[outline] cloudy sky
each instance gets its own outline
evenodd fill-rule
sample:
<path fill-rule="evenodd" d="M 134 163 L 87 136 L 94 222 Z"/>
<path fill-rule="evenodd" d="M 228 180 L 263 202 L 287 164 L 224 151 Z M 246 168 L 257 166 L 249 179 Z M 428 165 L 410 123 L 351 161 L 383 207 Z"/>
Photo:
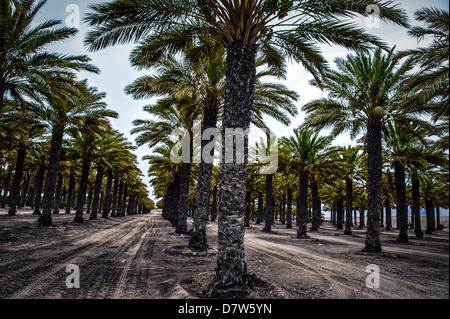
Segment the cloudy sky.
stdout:
<path fill-rule="evenodd" d="M 48 48 L 49 51 L 55 51 L 70 54 L 87 54 L 102 72 L 98 75 L 80 72 L 79 79 L 87 78 L 90 85 L 95 86 L 101 91 L 107 93 L 106 101 L 110 108 L 119 113 L 119 119 L 112 121 L 113 126 L 128 137 L 128 139 L 134 143 L 135 136 L 130 135 L 133 120 L 141 118 L 148 118 L 148 114 L 142 111 L 142 107 L 147 104 L 151 104 L 153 100 L 142 100 L 136 101 L 124 93 L 124 87 L 133 82 L 136 78 L 145 74 L 145 72 L 138 72 L 131 67 L 128 58 L 134 45 L 121 45 L 95 52 L 88 52 L 83 45 L 83 39 L 88 29 L 87 25 L 82 23 L 82 19 L 89 10 L 87 5 L 104 1 L 75 0 L 48 0 L 37 16 L 36 23 L 51 19 L 60 19 L 63 25 L 73 27 L 72 23 L 79 24 L 79 31 L 76 36 Z M 300 110 L 303 105 L 312 100 L 327 95 L 316 88 L 310 86 L 308 82 L 312 77 L 301 66 L 293 64 L 288 67 L 287 78 L 284 82 L 289 88 L 298 92 L 301 98 L 297 104 L 300 114 L 292 120 L 292 125 L 287 127 L 269 119 L 266 120 L 274 134 L 278 136 L 286 136 L 291 134 L 293 128 L 301 125 L 304 117 Z M 413 48 L 419 46 L 426 46 L 428 39 L 419 43 L 407 35 L 407 30 L 403 28 L 381 22 L 378 28 L 369 28 L 369 32 L 379 37 L 391 46 L 396 45 L 398 50 Z M 409 0 L 395 1 L 408 13 L 412 24 L 418 24 L 413 19 L 413 12 L 422 7 L 434 7 L 448 9 L 449 5 L 448 0 Z M 332 61 L 337 57 L 345 57 L 349 52 L 344 49 L 337 47 L 322 46 L 322 50 L 325 57 L 333 65 Z M 150 152 L 147 146 L 142 146 L 135 152 L 140 162 L 139 166 L 144 175 L 144 182 L 149 185 L 147 174 L 148 164 L 140 159 Z M 353 143 L 346 134 L 336 138 L 334 143 L 338 145 L 345 145 Z M 359 22 L 363 28 L 367 26 L 365 18 L 360 18 Z M 150 194 L 153 198 L 151 187 L 149 186 Z M 77 19 L 78 10 L 81 19 Z"/>

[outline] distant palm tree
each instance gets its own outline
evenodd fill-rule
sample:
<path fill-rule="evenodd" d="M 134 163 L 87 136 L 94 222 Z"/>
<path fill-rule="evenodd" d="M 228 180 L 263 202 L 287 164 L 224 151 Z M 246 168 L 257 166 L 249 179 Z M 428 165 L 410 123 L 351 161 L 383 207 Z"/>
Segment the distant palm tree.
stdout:
<path fill-rule="evenodd" d="M 303 128 L 298 129 L 294 129 L 294 135 L 289 137 L 284 137 L 280 140 L 280 144 L 287 148 L 289 153 L 293 159 L 292 172 L 297 175 L 300 179 L 297 202 L 297 221 L 299 227 L 297 233 L 297 238 L 307 238 L 307 227 L 308 191 L 308 182 L 310 174 L 314 171 L 314 166 L 318 163 L 318 159 L 322 153 L 324 153 L 331 144 L 331 138 L 327 137 L 323 137 L 309 129 Z"/>

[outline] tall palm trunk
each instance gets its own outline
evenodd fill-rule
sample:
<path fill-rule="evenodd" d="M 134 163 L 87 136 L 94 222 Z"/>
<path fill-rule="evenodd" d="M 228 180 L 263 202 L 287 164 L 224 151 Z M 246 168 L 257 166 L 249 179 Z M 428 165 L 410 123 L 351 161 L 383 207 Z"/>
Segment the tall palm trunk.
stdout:
<path fill-rule="evenodd" d="M 385 209 L 386 221 L 386 225 L 385 230 L 390 231 L 392 228 L 392 218 L 391 211 L 390 202 L 389 198 L 386 198 L 385 201 Z"/>
<path fill-rule="evenodd" d="M 364 251 L 367 252 L 381 252 L 382 249 L 379 237 L 380 229 L 379 220 L 381 205 L 382 170 L 382 158 L 381 153 L 382 149 L 381 140 L 381 125 L 369 119 L 369 122 L 367 128 L 366 145 L 367 151 L 367 194 L 367 227 Z"/>
<path fill-rule="evenodd" d="M 287 204 L 286 223 L 286 228 L 290 229 L 291 227 L 292 229 L 292 195 L 293 197 L 292 193 L 293 191 L 291 187 L 289 187 L 287 191 Z"/>
<path fill-rule="evenodd" d="M 9 190 L 10 185 L 12 177 L 12 170 L 13 172 L 12 165 L 10 165 L 8 166 L 8 171 L 6 180 L 4 190 L 1 204 L 1 208 L 5 208 L 7 197 Z"/>
<path fill-rule="evenodd" d="M 430 199 L 426 198 L 425 201 L 426 219 L 426 229 L 425 233 L 428 234 L 432 234 L 433 228 L 433 220 L 432 215 L 434 214 L 434 210 L 432 202 Z"/>
<path fill-rule="evenodd" d="M 189 246 L 200 251 L 206 250 L 208 246 L 206 235 L 206 223 L 208 218 L 210 195 L 212 170 L 213 168 L 213 163 L 205 162 L 202 153 L 199 169 L 195 201 L 196 203 L 196 213 L 194 216 L 193 227 L 189 242 Z M 218 109 L 215 104 L 204 108 L 204 113 L 202 127 L 202 135 L 205 130 L 211 128 L 216 128 Z M 204 148 L 212 141 L 202 139 L 201 151 L 203 152 Z M 214 148 L 212 148 L 209 155 L 213 157 L 214 155 Z"/>
<path fill-rule="evenodd" d="M 318 231 L 319 227 L 320 227 L 321 217 L 321 205 L 319 197 L 318 188 L 317 182 L 314 180 L 312 180 L 311 192 L 312 202 L 312 225 L 310 230 L 313 231 Z"/>
<path fill-rule="evenodd" d="M 181 234 L 187 234 L 187 214 L 189 199 L 189 194 L 190 180 L 191 170 L 192 166 L 191 163 L 182 163 L 180 179 L 180 185 L 178 207 L 178 212 L 176 229 L 176 233 Z"/>
<path fill-rule="evenodd" d="M 346 234 L 351 235 L 352 233 L 351 229 L 352 223 L 352 213 L 353 207 L 352 203 L 353 199 L 353 182 L 351 178 L 348 177 L 345 179 L 346 183 L 346 217 L 344 234 Z"/>
<path fill-rule="evenodd" d="M 57 176 L 58 175 L 59 163 L 61 155 L 61 150 L 64 132 L 63 127 L 55 126 L 52 132 L 52 137 L 50 151 L 49 161 L 47 169 L 47 173 L 45 182 L 43 202 L 43 211 L 41 216 L 39 217 L 38 222 L 39 226 L 52 226 L 52 220 L 51 216 L 53 205 L 53 201 Z"/>
<path fill-rule="evenodd" d="M 297 238 L 307 238 L 307 223 L 308 203 L 307 198 L 308 200 L 308 176 L 305 174 L 301 174 L 300 179 L 299 194 L 297 200 L 297 223 L 298 227 L 297 234 Z"/>
<path fill-rule="evenodd" d="M 26 197 L 28 190 L 30 182 L 30 176 L 29 171 L 26 171 L 23 178 L 23 181 L 21 193 L 19 199 L 19 203 L 18 207 L 21 208 L 25 206 Z"/>
<path fill-rule="evenodd" d="M 103 206 L 102 217 L 103 218 L 108 218 L 111 206 L 111 190 L 112 184 L 113 174 L 111 169 L 109 169 L 107 175 L 107 181 L 105 193 L 105 202 Z"/>
<path fill-rule="evenodd" d="M 404 165 L 395 165 L 395 184 L 397 201 L 396 204 L 396 211 L 399 218 L 399 235 L 397 239 L 398 242 L 408 242 L 408 232 L 407 234 L 408 226 L 408 221 L 406 199 L 405 171 Z"/>
<path fill-rule="evenodd" d="M 36 187 L 34 203 L 34 209 L 33 214 L 40 215 L 40 210 L 42 193 L 44 177 L 45 176 L 45 172 L 46 166 L 42 165 L 39 170 L 38 173 L 35 187 Z"/>
<path fill-rule="evenodd" d="M 63 174 L 59 172 L 57 182 L 56 192 L 54 200 L 53 209 L 53 214 L 58 214 L 59 212 L 60 205 L 61 201 L 61 196 L 63 184 Z"/>
<path fill-rule="evenodd" d="M 114 184 L 112 198 L 112 203 L 111 216 L 113 217 L 117 216 L 116 215 L 117 195 L 119 183 L 119 177 L 116 175 L 114 179 Z"/>
<path fill-rule="evenodd" d="M 89 218 L 91 220 L 96 220 L 97 218 L 98 213 L 99 209 L 99 202 L 104 171 L 104 167 L 102 165 L 98 164 L 97 172 L 96 175 L 96 179 L 94 189 L 94 193 L 92 211 Z"/>
<path fill-rule="evenodd" d="M 259 225 L 261 223 L 263 214 L 263 197 L 262 193 L 259 193 L 258 200 L 258 214 L 257 219 L 255 223 Z"/>
<path fill-rule="evenodd" d="M 344 219 L 344 213 L 343 200 L 344 199 L 340 198 L 336 200 L 336 221 L 337 229 L 343 229 Z"/>
<path fill-rule="evenodd" d="M 20 183 L 22 179 L 23 174 L 23 170 L 26 153 L 26 149 L 23 145 L 18 148 L 16 160 L 15 171 L 11 189 L 10 196 L 10 204 L 8 212 L 8 215 L 14 216 L 17 210 L 17 206 L 19 205 L 20 197 Z"/>
<path fill-rule="evenodd" d="M 76 213 L 74 218 L 73 223 L 84 223 L 83 212 L 83 208 L 86 198 L 87 186 L 89 178 L 89 173 L 91 165 L 91 163 L 90 158 L 85 158 L 84 160 L 83 158 L 82 170 L 79 189 L 78 192 Z"/>
<path fill-rule="evenodd" d="M 70 173 L 69 182 L 68 192 L 67 197 L 65 213 L 68 214 L 72 213 L 71 212 L 71 207 L 74 195 L 75 187 L 75 179 L 74 174 L 71 169 Z"/>
<path fill-rule="evenodd" d="M 224 134 L 227 129 L 241 129 L 245 131 L 250 127 L 251 111 L 253 104 L 256 79 L 256 69 L 255 64 L 257 47 L 253 44 L 245 44 L 239 41 L 227 44 L 226 83 L 224 94 L 224 105 L 222 119 L 223 128 L 222 141 L 222 161 L 219 172 L 219 209 L 218 232 L 218 247 L 216 273 L 213 283 L 213 295 L 221 295 L 232 296 L 237 293 L 245 295 L 248 291 L 248 284 L 252 277 L 247 268 L 244 249 L 244 242 L 245 230 L 244 225 L 245 199 L 245 185 L 247 174 L 248 139 L 244 138 L 244 150 L 237 150 L 235 140 L 233 144 L 233 154 L 244 152 L 244 163 L 237 162 L 227 163 L 225 159 L 225 143 Z"/>
<path fill-rule="evenodd" d="M 211 221 L 215 222 L 216 221 L 217 213 L 217 186 L 214 186 L 213 190 L 212 199 L 211 216 Z"/>
<path fill-rule="evenodd" d="M 266 179 L 265 187 L 266 193 L 266 198 L 265 215 L 264 217 L 265 221 L 265 225 L 263 229 L 264 232 L 269 232 L 271 231 L 271 227 L 274 222 L 274 205 L 272 179 L 273 181 L 273 175 L 271 174 L 267 174 L 265 179 Z"/>

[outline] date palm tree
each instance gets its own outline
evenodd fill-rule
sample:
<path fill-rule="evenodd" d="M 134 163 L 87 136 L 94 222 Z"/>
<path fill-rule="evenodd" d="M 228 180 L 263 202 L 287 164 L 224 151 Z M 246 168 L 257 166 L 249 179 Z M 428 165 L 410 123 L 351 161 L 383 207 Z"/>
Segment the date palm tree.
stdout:
<path fill-rule="evenodd" d="M 335 60 L 338 70 L 327 72 L 319 85 L 318 81 L 312 81 L 313 85 L 323 88 L 329 92 L 329 97 L 309 102 L 302 108 L 307 114 L 305 125 L 316 129 L 327 128 L 332 128 L 332 135 L 336 136 L 343 132 L 349 131 L 352 139 L 363 133 L 364 145 L 367 153 L 368 195 L 367 230 L 364 251 L 373 252 L 381 252 L 381 245 L 379 239 L 379 220 L 381 205 L 382 149 L 382 130 L 387 122 L 391 121 L 411 125 L 411 123 L 430 128 L 429 123 L 417 116 L 419 111 L 407 109 L 404 105 L 404 93 L 400 90 L 413 67 L 411 59 L 400 64 L 392 49 L 384 55 L 381 49 L 377 49 L 373 55 L 361 53 L 354 55 L 348 55 L 346 59 L 339 58 Z"/>
<path fill-rule="evenodd" d="M 0 114 L 2 113 L 5 95 L 21 100 L 34 95 L 36 91 L 46 90 L 43 85 L 49 77 L 67 75 L 72 71 L 86 70 L 98 72 L 97 68 L 88 64 L 89 59 L 86 55 L 78 56 L 47 52 L 45 47 L 75 35 L 77 31 L 76 28 L 60 27 L 61 21 L 52 19 L 36 25 L 34 20 L 46 2 L 46 0 L 41 1 L 27 0 L 0 0 Z"/>
<path fill-rule="evenodd" d="M 105 95 L 98 92 L 97 88 L 88 86 L 87 80 L 77 82 L 72 79 L 72 84 L 68 85 L 68 79 L 61 81 L 55 80 L 50 90 L 43 93 L 40 97 L 40 103 L 34 103 L 29 109 L 31 114 L 34 114 L 37 119 L 51 131 L 51 144 L 49 156 L 49 161 L 44 189 L 43 208 L 43 212 L 38 221 L 39 226 L 48 226 L 52 225 L 51 213 L 53 206 L 53 200 L 61 153 L 62 142 L 65 133 L 68 128 L 74 126 L 78 127 L 87 126 L 91 127 L 93 130 L 107 121 L 108 117 L 117 118 L 118 114 L 111 110 L 107 109 L 105 104 L 102 100 Z"/>
<path fill-rule="evenodd" d="M 223 0 L 215 1 L 183 0 L 115 1 L 90 6 L 95 12 L 88 15 L 86 20 L 95 28 L 87 34 L 86 43 L 92 51 L 119 43 L 135 42 L 155 34 L 177 34 L 177 32 L 199 32 L 207 27 L 213 30 L 212 40 L 223 43 L 227 51 L 226 83 L 222 126 L 228 128 L 247 130 L 250 124 L 256 78 L 256 70 L 255 65 L 257 50 L 278 52 L 277 57 L 281 60 L 289 57 L 302 64 L 316 76 L 325 68 L 326 63 L 314 43 L 318 42 L 341 45 L 351 49 L 367 49 L 371 43 L 382 45 L 379 41 L 351 23 L 343 23 L 341 17 L 349 17 L 357 13 L 365 13 L 367 4 L 374 4 L 379 6 L 382 19 L 394 22 L 401 25 L 407 25 L 405 13 L 389 3 L 379 1 L 357 2 L 349 7 L 346 2 L 338 1 L 317 2 L 312 0 L 308 1 L 273 1 L 261 0 L 239 1 Z M 211 290 L 212 294 L 248 293 L 248 282 L 251 277 L 246 266 L 243 241 L 244 235 L 243 216 L 245 209 L 245 200 L 246 160 L 243 164 L 231 163 L 221 163 L 219 177 L 219 250 L 217 256 L 216 276 Z"/>
<path fill-rule="evenodd" d="M 320 155 L 325 152 L 330 145 L 332 140 L 328 137 L 319 136 L 319 133 L 314 132 L 310 129 L 303 128 L 294 129 L 294 134 L 289 137 L 284 137 L 280 140 L 280 144 L 287 148 L 293 159 L 292 171 L 300 178 L 297 201 L 297 219 L 298 225 L 297 238 L 307 238 L 307 233 L 308 183 L 311 174 L 315 171 L 315 165 L 318 165 Z"/>

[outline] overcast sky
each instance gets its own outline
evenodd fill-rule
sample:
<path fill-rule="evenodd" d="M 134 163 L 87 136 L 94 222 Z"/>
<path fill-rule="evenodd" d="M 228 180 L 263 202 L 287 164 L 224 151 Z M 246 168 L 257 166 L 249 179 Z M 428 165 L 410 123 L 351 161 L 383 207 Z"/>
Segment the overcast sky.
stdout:
<path fill-rule="evenodd" d="M 68 54 L 87 54 L 101 71 L 99 75 L 80 72 L 79 79 L 87 78 L 90 85 L 98 87 L 99 91 L 107 92 L 106 100 L 108 107 L 119 113 L 119 119 L 111 121 L 114 127 L 124 134 L 134 144 L 134 136 L 130 135 L 133 120 L 141 118 L 148 118 L 148 114 L 142 111 L 142 107 L 153 102 L 152 100 L 142 100 L 136 101 L 124 93 L 124 87 L 147 72 L 138 72 L 131 67 L 128 58 L 134 45 L 120 45 L 92 53 L 87 51 L 83 45 L 83 40 L 89 26 L 79 21 L 72 19 L 76 13 L 73 9 L 79 9 L 81 20 L 88 11 L 88 4 L 93 3 L 106 2 L 108 1 L 70 0 L 48 0 L 37 16 L 36 23 L 51 19 L 58 19 L 62 21 L 63 25 L 80 22 L 78 35 L 47 49 L 51 51 L 55 51 Z M 290 135 L 293 128 L 301 125 L 304 117 L 300 110 L 303 104 L 326 95 L 326 94 L 308 84 L 312 77 L 300 65 L 290 65 L 288 69 L 287 80 L 283 82 L 291 89 L 297 91 L 301 98 L 297 104 L 300 114 L 292 120 L 292 125 L 287 127 L 269 119 L 267 121 L 273 133 L 279 137 Z M 378 28 L 369 28 L 369 32 L 379 37 L 391 46 L 396 45 L 398 50 L 408 49 L 427 45 L 429 39 L 419 43 L 407 35 L 407 30 L 403 28 L 381 22 Z M 412 24 L 418 24 L 413 19 L 413 13 L 418 9 L 424 7 L 434 7 L 448 9 L 449 4 L 447 0 L 421 0 L 399 1 L 394 1 L 407 11 Z M 142 146 L 136 152 L 139 162 L 139 166 L 144 175 L 144 181 L 149 187 L 150 196 L 154 198 L 147 175 L 148 164 L 142 160 L 142 156 L 149 154 L 148 146 Z M 322 46 L 322 50 L 325 57 L 333 67 L 333 60 L 337 57 L 345 57 L 349 52 L 339 47 Z M 347 135 L 342 135 L 335 140 L 334 145 L 345 145 L 353 143 Z M 367 26 L 365 18 L 360 18 L 360 22 L 363 27 Z"/>

